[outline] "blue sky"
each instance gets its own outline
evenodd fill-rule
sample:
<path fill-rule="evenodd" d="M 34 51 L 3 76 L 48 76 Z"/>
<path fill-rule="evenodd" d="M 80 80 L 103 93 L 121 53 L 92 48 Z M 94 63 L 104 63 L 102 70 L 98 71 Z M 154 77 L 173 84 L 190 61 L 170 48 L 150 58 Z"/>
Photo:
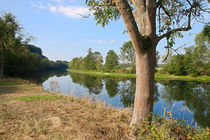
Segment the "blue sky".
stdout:
<path fill-rule="evenodd" d="M 19 23 L 24 27 L 24 33 L 32 36 L 36 38 L 30 43 L 39 47 L 43 50 L 43 54 L 51 60 L 65 60 L 70 61 L 74 57 L 84 56 L 87 54 L 87 50 L 91 47 L 93 51 L 98 51 L 102 53 L 103 57 L 105 57 L 108 51 L 112 49 L 119 54 L 120 52 L 120 48 L 124 42 L 129 40 L 129 34 L 122 34 L 125 29 L 124 24 L 121 19 L 117 21 L 112 22 L 104 28 L 98 25 L 96 25 L 96 21 L 94 21 L 93 17 L 87 18 L 83 18 L 78 14 L 84 14 L 88 13 L 88 9 L 85 5 L 85 0 L 0 0 L 0 11 L 8 12 L 12 12 L 17 18 Z M 192 23 L 193 30 L 184 34 L 185 37 L 181 39 L 177 39 L 176 42 L 175 48 L 189 42 L 193 42 L 196 33 L 198 33 L 202 30 L 203 24 L 197 23 Z M 160 54 L 164 54 L 165 51 L 164 46 L 166 45 L 165 41 L 161 41 L 158 45 L 157 49 L 159 50 Z M 209 16 L 205 15 L 208 22 L 209 20 Z"/>

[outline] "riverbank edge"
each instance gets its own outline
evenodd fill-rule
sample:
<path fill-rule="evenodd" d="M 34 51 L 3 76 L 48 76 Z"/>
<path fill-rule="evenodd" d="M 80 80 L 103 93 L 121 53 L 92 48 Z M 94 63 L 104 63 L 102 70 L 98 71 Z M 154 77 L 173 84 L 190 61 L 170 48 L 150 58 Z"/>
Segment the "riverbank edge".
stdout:
<path fill-rule="evenodd" d="M 155 73 L 155 80 L 159 81 L 166 80 L 174 80 L 191 81 L 208 82 L 210 82 L 210 76 L 199 76 L 195 77 L 189 76 L 183 76 L 169 75 L 165 74 Z M 71 70 L 73 69 L 69 70 L 69 68 L 67 71 L 69 72 L 85 74 L 96 76 L 105 77 L 109 76 L 110 77 L 116 77 L 131 78 L 135 78 L 136 76 L 136 74 L 132 74 L 116 73 L 111 73 L 95 71 L 91 71 L 75 70 Z"/>
<path fill-rule="evenodd" d="M 131 109 L 126 109 L 116 108 L 109 106 L 105 106 L 102 102 L 98 102 L 94 99 L 89 99 L 85 97 L 79 98 L 69 95 L 65 96 L 60 94 L 50 93 L 43 90 L 40 85 L 36 85 L 25 80 L 14 78 L 9 78 L 1 80 L 0 78 L 0 139 L 74 139 L 120 139 L 124 138 L 129 139 L 130 132 L 129 123 L 131 119 Z M 142 123 L 142 129 L 134 129 L 138 139 L 168 139 L 166 138 L 181 139 L 206 139 L 210 138 L 210 132 L 209 128 L 201 129 L 194 128 L 189 125 L 182 125 L 175 120 L 170 118 L 155 118 L 151 124 L 146 121 Z"/>

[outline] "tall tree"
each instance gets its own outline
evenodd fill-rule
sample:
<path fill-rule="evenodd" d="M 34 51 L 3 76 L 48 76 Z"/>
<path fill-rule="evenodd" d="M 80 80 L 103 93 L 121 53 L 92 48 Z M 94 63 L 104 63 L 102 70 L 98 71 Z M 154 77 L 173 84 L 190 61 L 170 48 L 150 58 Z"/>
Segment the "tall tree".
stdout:
<path fill-rule="evenodd" d="M 88 53 L 86 57 L 84 58 L 83 62 L 83 66 L 85 70 L 95 70 L 96 68 L 96 59 L 94 55 L 94 53 L 93 53 L 91 48 L 89 48 L 88 51 Z"/>
<path fill-rule="evenodd" d="M 6 51 L 8 50 L 15 45 L 20 45 L 21 37 L 22 36 L 17 36 L 21 29 L 19 24 L 17 22 L 15 16 L 10 13 L 6 13 L 0 17 L 0 38 L 1 56 L 1 67 L 0 78 L 2 78 L 4 74 L 5 63 L 5 59 Z"/>
<path fill-rule="evenodd" d="M 210 25 L 206 25 L 202 31 L 198 34 L 196 35 L 195 42 L 195 46 L 193 54 L 193 62 L 194 64 L 197 68 L 198 75 L 209 75 L 210 73 Z"/>
<path fill-rule="evenodd" d="M 119 61 L 118 55 L 112 50 L 110 50 L 107 54 L 106 58 L 105 67 L 105 71 L 110 72 L 114 72 L 114 71 L 118 65 L 119 64 L 118 59 Z"/>
<path fill-rule="evenodd" d="M 96 65 L 96 69 L 99 71 L 103 70 L 102 69 L 103 58 L 101 54 L 101 53 L 96 51 L 96 52 L 93 53 L 94 59 L 95 57 Z"/>
<path fill-rule="evenodd" d="M 102 64 L 103 62 L 103 57 L 101 55 L 97 58 L 96 67 L 98 71 L 101 71 L 103 66 Z"/>
<path fill-rule="evenodd" d="M 130 37 L 135 50 L 136 56 L 136 89 L 134 105 L 134 109 L 131 122 L 131 126 L 136 125 L 138 126 L 140 121 L 145 119 L 149 113 L 153 111 L 154 85 L 155 62 L 156 56 L 155 58 L 156 47 L 158 43 L 161 39 L 166 38 L 171 41 L 167 44 L 169 49 L 174 43 L 174 37 L 181 34 L 176 34 L 182 31 L 187 31 L 191 29 L 191 20 L 193 19 L 200 20 L 202 17 L 202 12 L 206 10 L 207 4 L 207 0 L 86 0 L 86 3 L 90 8 L 93 12 L 96 21 L 103 26 L 109 23 L 110 20 L 118 20 L 121 15 L 125 25 L 128 33 Z"/>
<path fill-rule="evenodd" d="M 122 61 L 126 64 L 130 65 L 130 66 L 134 65 L 135 61 L 135 51 L 134 49 L 131 41 L 127 41 L 129 42 L 124 42 L 123 46 L 120 48 L 120 57 Z"/>

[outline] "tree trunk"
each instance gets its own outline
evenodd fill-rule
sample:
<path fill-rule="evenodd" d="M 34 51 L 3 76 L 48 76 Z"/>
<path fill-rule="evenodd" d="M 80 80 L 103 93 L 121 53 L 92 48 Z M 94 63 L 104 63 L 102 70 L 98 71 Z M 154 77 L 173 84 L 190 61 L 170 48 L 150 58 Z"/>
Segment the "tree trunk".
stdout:
<path fill-rule="evenodd" d="M 133 14 L 131 8 L 127 0 L 115 0 L 115 3 L 118 9 L 121 14 L 126 27 L 130 37 L 136 53 L 136 89 L 134 105 L 134 109 L 132 117 L 131 126 L 134 125 L 139 126 L 140 121 L 144 120 L 149 114 L 149 113 L 153 111 L 153 106 L 154 86 L 154 78 L 156 53 L 156 47 L 157 43 L 156 38 L 157 38 L 156 33 L 155 23 L 156 19 L 155 20 L 156 14 L 156 4 L 155 0 L 132 0 L 136 11 Z M 136 22 L 137 20 L 140 30 L 138 28 Z"/>
<path fill-rule="evenodd" d="M 147 52 L 146 50 L 143 54 L 140 52 L 136 52 L 136 91 L 135 95 L 134 108 L 131 122 L 130 126 L 134 125 L 139 126 L 140 121 L 141 121 L 148 117 L 149 112 L 153 112 L 153 105 L 154 87 L 154 83 L 155 63 L 155 47 L 151 47 Z"/>
<path fill-rule="evenodd" d="M 4 74 L 5 60 L 5 50 L 3 46 L 2 45 L 1 56 L 1 67 L 0 71 L 1 69 L 0 74 L 0 79 L 3 78 Z"/>

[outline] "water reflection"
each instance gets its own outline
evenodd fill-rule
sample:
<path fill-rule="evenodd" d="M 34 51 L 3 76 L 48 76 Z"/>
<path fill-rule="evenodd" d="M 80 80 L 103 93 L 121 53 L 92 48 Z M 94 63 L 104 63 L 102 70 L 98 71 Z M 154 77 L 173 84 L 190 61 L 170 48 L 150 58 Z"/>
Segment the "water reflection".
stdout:
<path fill-rule="evenodd" d="M 73 82 L 79 84 L 84 87 L 88 89 L 90 95 L 91 94 L 100 94 L 103 87 L 102 78 L 100 77 L 96 77 L 83 74 L 73 73 L 69 73 L 69 75 L 72 79 Z"/>
<path fill-rule="evenodd" d="M 58 77 L 68 75 L 68 72 L 65 70 L 55 70 L 51 71 L 47 71 L 34 73 L 35 74 L 25 77 L 22 78 L 32 81 L 37 84 L 40 84 L 47 80 L 51 77 L 56 76 Z"/>
<path fill-rule="evenodd" d="M 194 112 L 194 118 L 198 124 L 204 127 L 210 126 L 210 84 L 208 83 L 193 82 L 179 81 L 164 81 L 159 82 L 165 87 L 161 90 L 161 98 L 163 98 L 164 99 L 166 103 L 171 104 L 175 101 L 184 101 L 184 105 L 188 107 L 190 110 Z"/>
<path fill-rule="evenodd" d="M 119 84 L 121 85 L 120 87 L 119 94 L 121 95 L 120 98 L 121 102 L 123 102 L 124 107 L 133 106 L 135 93 L 136 84 L 136 80 L 133 78 L 134 79 L 125 80 L 127 81 L 123 81 Z"/>
<path fill-rule="evenodd" d="M 173 109 L 173 115 L 176 119 L 181 118 L 179 119 L 184 119 L 190 122 L 193 120 L 196 120 L 191 124 L 195 125 L 195 121 L 201 126 L 205 127 L 210 125 L 210 83 L 193 82 L 179 81 L 159 81 L 155 83 L 154 106 L 154 113 L 161 115 L 163 114 L 163 109 Z M 61 90 L 65 94 L 68 88 L 79 88 L 80 90 L 75 94 L 82 93 L 83 95 L 87 94 L 91 97 L 102 98 L 108 103 L 114 106 L 119 107 L 124 107 L 133 106 L 134 98 L 136 83 L 134 78 L 128 79 L 130 78 L 124 78 L 102 77 L 97 77 L 84 74 L 73 73 L 69 73 L 69 76 L 51 77 L 50 80 L 54 80 L 60 82 Z M 44 83 L 49 82 L 48 80 Z"/>
<path fill-rule="evenodd" d="M 106 77 L 98 77 L 92 76 L 85 74 L 73 73 L 69 73 L 69 75 L 74 83 L 78 84 L 88 89 L 88 91 L 89 95 L 94 94 L 96 95 L 101 93 L 104 85 L 108 95 L 111 98 L 115 97 L 118 94 L 120 94 L 120 100 L 123 104 L 124 107 L 133 106 L 135 92 L 136 82 L 135 78 L 124 78 Z M 155 90 L 154 101 L 157 102 L 159 98 L 158 88 L 156 84 L 155 85 Z"/>
<path fill-rule="evenodd" d="M 117 95 L 118 91 L 118 86 L 119 88 L 118 82 L 116 78 L 106 78 L 105 81 L 105 86 L 108 94 L 110 98 L 115 97 L 113 96 Z"/>

